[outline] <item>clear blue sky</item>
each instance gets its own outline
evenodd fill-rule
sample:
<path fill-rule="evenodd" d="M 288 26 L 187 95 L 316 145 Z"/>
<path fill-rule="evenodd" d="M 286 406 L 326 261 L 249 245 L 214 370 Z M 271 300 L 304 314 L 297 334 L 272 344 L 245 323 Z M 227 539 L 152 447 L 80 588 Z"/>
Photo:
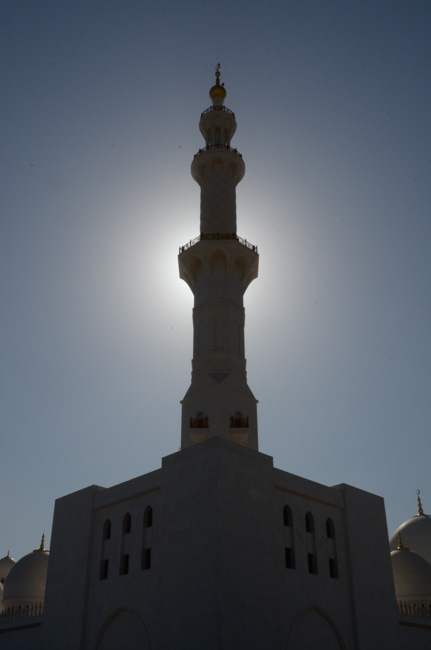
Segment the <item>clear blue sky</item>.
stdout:
<path fill-rule="evenodd" d="M 248 170 L 238 189 L 238 234 L 260 247 L 260 276 L 246 293 L 246 351 L 249 383 L 258 400 L 260 450 L 273 456 L 275 466 L 328 485 L 346 482 L 385 497 L 389 532 L 416 512 L 416 489 L 420 487 L 425 511 L 431 512 L 430 442 L 431 422 L 431 3 L 427 0 L 301 0 L 192 2 L 125 0 L 4 0 L 0 5 L 2 113 L 1 170 L 1 509 L 0 558 L 9 550 L 16 559 L 38 547 L 43 530 L 49 543 L 54 499 L 93 483 L 109 486 L 160 467 L 160 458 L 178 450 L 180 442 L 180 404 L 190 380 L 192 348 L 192 293 L 178 277 L 177 248 L 199 233 L 199 188 L 190 176 L 190 162 L 203 141 L 198 129 L 199 113 L 209 105 L 208 93 L 218 61 L 228 94 L 225 104 L 237 114 L 238 129 L 232 144 L 242 152 Z"/>

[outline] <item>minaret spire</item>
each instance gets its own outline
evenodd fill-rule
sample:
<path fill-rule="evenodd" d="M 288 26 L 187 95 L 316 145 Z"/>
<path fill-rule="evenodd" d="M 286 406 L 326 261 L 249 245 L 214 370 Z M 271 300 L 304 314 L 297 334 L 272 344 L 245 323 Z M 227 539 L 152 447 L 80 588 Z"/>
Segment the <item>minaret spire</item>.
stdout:
<path fill-rule="evenodd" d="M 235 114 L 223 105 L 227 92 L 220 82 L 220 63 L 216 68 L 216 83 L 210 90 L 212 105 L 201 114 L 199 128 L 205 140 L 205 147 L 195 155 L 191 167 L 192 176 L 201 186 L 200 235 L 188 244 L 180 248 L 179 261 L 180 277 L 187 282 L 194 295 L 193 323 L 194 327 L 194 340 L 191 385 L 182 402 L 182 448 L 214 436 L 224 437 L 255 449 L 258 449 L 256 400 L 247 384 L 244 348 L 244 317 L 243 296 L 248 286 L 258 275 L 258 249 L 237 235 L 236 210 L 236 186 L 245 175 L 245 166 L 241 154 L 229 145 L 236 130 Z"/>
<path fill-rule="evenodd" d="M 216 69 L 216 84 L 210 89 L 209 94 L 213 104 L 201 114 L 199 128 L 205 140 L 205 148 L 198 151 L 194 158 L 191 168 L 192 176 L 201 187 L 201 202 L 200 231 L 204 234 L 224 233 L 232 235 L 236 233 L 236 186 L 241 180 L 245 173 L 245 166 L 241 154 L 229 145 L 236 130 L 236 122 L 234 113 L 223 104 L 227 94 L 224 85 L 220 85 L 219 63 Z"/>

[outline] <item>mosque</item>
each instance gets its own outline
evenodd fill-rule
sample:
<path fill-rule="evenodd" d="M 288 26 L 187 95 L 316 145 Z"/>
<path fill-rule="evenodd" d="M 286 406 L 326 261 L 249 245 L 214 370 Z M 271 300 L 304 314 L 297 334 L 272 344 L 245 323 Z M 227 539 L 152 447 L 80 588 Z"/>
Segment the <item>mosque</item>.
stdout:
<path fill-rule="evenodd" d="M 418 513 L 399 527 L 388 544 L 384 499 L 346 484 L 328 487 L 275 468 L 271 457 L 258 452 L 257 402 L 247 382 L 244 342 L 244 292 L 258 274 L 258 248 L 237 234 L 236 187 L 246 173 L 242 156 L 230 143 L 236 129 L 236 115 L 224 105 L 226 92 L 217 66 L 215 85 L 210 89 L 211 106 L 202 112 L 199 127 L 206 144 L 195 154 L 190 171 L 201 188 L 200 234 L 179 249 L 179 274 L 194 294 L 193 325 L 194 332 L 191 383 L 182 401 L 181 450 L 164 458 L 160 469 L 109 488 L 93 485 L 56 500 L 50 552 L 43 545 L 16 562 L 8 555 L 0 560 L 0 647 L 4 650 L 91 650 L 172 650 L 300 650 L 374 650 L 423 649 L 431 647 L 431 516 L 425 514 L 418 494 Z"/>

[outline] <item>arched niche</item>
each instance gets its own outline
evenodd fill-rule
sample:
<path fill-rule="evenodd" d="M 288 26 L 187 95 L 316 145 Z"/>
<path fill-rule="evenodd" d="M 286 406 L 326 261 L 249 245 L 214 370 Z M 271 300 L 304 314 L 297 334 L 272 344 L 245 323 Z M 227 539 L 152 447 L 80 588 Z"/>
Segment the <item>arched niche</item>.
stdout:
<path fill-rule="evenodd" d="M 146 628 L 144 624 L 137 614 L 129 610 L 119 610 L 110 616 L 103 626 L 98 638 L 96 645 L 96 650 L 117 650 L 120 648 L 126 648 L 129 650 L 151 650 L 151 646 Z"/>
<path fill-rule="evenodd" d="M 241 255 L 236 258 L 236 259 L 234 263 L 234 269 L 237 276 L 241 284 L 242 283 L 243 283 L 246 276 L 247 270 L 247 260 L 245 256 Z"/>
<path fill-rule="evenodd" d="M 211 276 L 218 278 L 222 278 L 226 277 L 227 271 L 227 261 L 226 256 L 222 250 L 218 249 L 211 254 L 209 263 L 210 271 Z"/>
<path fill-rule="evenodd" d="M 286 646 L 286 650 L 302 650 L 305 648 L 319 648 L 319 650 L 345 650 L 345 647 L 337 630 L 334 624 L 329 617 L 321 610 L 317 608 L 311 608 L 299 614 L 294 620 L 290 629 Z"/>

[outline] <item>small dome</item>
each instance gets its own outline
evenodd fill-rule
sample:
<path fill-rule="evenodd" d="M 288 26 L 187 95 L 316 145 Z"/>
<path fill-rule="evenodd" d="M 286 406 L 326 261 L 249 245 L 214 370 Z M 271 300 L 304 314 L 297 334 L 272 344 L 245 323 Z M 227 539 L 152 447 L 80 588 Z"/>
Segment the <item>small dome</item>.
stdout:
<path fill-rule="evenodd" d="M 391 556 L 395 587 L 396 597 L 398 601 L 413 602 L 418 602 L 431 604 L 431 565 L 424 558 L 417 554 L 406 548 L 399 548 L 391 552 Z"/>
<path fill-rule="evenodd" d="M 403 544 L 411 550 L 424 558 L 431 564 L 431 516 L 424 514 L 418 514 L 400 525 L 390 538 L 390 546 L 391 550 L 397 548 L 398 542 L 398 533 L 401 533 Z"/>
<path fill-rule="evenodd" d="M 28 554 L 15 563 L 11 569 L 5 583 L 4 588 L 2 604 L 5 609 L 16 607 L 23 607 L 36 604 L 41 604 L 44 600 L 46 580 L 49 556 L 49 552 L 44 549 L 43 538 L 40 548 Z"/>
<path fill-rule="evenodd" d="M 219 84 L 219 80 L 217 78 L 217 83 L 210 89 L 209 93 L 211 100 L 213 100 L 218 97 L 222 99 L 223 101 L 226 97 L 226 93 L 225 87 Z"/>
<path fill-rule="evenodd" d="M 216 75 L 216 84 L 210 89 L 209 94 L 214 106 L 219 106 L 223 105 L 224 100 L 226 97 L 226 91 L 223 85 L 220 85 L 220 71 L 219 73 L 220 64 L 218 64 L 216 68 L 215 77 Z"/>
<path fill-rule="evenodd" d="M 7 576 L 14 565 L 15 561 L 12 557 L 11 559 L 9 552 L 8 552 L 7 556 L 4 557 L 0 559 L 0 584 L 4 584 Z"/>

